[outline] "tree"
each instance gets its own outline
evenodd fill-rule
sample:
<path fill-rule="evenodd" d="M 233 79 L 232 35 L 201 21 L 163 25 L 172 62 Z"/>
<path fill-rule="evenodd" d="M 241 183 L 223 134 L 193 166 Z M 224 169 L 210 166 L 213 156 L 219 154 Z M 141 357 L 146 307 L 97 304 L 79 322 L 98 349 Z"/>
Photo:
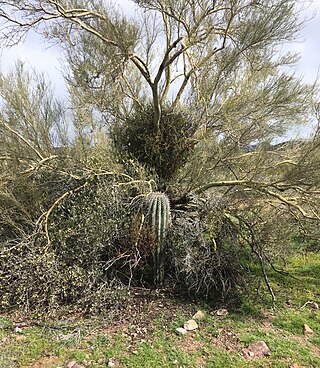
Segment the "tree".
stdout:
<path fill-rule="evenodd" d="M 76 149 L 77 161 L 68 172 L 69 177 L 84 185 L 95 175 L 115 176 L 123 184 L 134 183 L 133 196 L 145 195 L 144 189 L 165 191 L 175 212 L 172 238 L 180 245 L 172 256 L 172 267 L 185 275 L 190 287 L 196 291 L 204 289 L 207 294 L 218 281 L 210 273 L 219 272 L 221 288 L 226 288 L 226 280 L 231 278 L 227 270 L 234 254 L 230 244 L 237 243 L 242 250 L 249 248 L 259 261 L 263 277 L 273 297 L 273 292 L 267 278 L 266 265 L 280 253 L 279 243 L 289 243 L 283 235 L 296 227 L 306 230 L 305 222 L 318 222 L 319 184 L 318 172 L 319 138 L 318 130 L 311 140 L 275 144 L 291 127 L 310 122 L 315 111 L 316 86 L 306 86 L 286 69 L 297 61 L 297 55 L 280 53 L 281 44 L 294 40 L 303 24 L 299 20 L 298 2 L 293 0 L 269 1 L 231 0 L 226 1 L 198 0 L 135 0 L 137 14 L 133 18 L 115 10 L 114 6 L 101 1 L 0 1 L 3 39 L 9 45 L 20 41 L 33 29 L 52 41 L 59 41 L 66 54 L 66 77 L 72 102 L 75 137 L 73 144 Z M 51 157 L 37 152 L 41 147 L 19 127 L 14 133 L 19 142 L 32 149 L 37 165 Z M 74 190 L 68 187 L 43 215 L 48 239 L 48 214 Z M 192 241 L 195 247 L 189 250 L 183 239 L 196 233 Z M 2 118 L 2 126 L 12 131 L 13 127 L 6 116 Z M 133 244 L 141 242 L 142 221 Z M 104 147 L 104 156 L 97 157 L 96 147 Z M 204 248 L 206 256 L 197 253 L 200 246 Z M 219 268 L 222 259 L 228 259 L 223 269 Z M 193 269 L 197 263 L 202 265 L 197 272 Z M 270 231 L 277 223 L 279 231 Z M 65 135 L 64 146 L 70 148 Z M 195 259 L 194 263 L 185 261 L 191 257 Z"/>

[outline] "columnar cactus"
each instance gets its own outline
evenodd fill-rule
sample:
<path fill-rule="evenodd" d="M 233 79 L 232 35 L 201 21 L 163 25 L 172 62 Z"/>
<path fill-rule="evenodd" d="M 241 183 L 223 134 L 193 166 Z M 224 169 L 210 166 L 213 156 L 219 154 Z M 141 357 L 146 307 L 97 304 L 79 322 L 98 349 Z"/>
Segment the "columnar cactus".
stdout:
<path fill-rule="evenodd" d="M 169 198 L 163 193 L 159 192 L 155 192 L 150 194 L 146 197 L 145 208 L 145 216 L 148 224 L 151 228 L 154 233 L 155 239 L 156 241 L 153 258 L 154 260 L 154 279 L 155 283 L 159 285 L 163 282 L 164 276 L 165 247 L 165 240 L 170 222 L 170 205 Z"/>

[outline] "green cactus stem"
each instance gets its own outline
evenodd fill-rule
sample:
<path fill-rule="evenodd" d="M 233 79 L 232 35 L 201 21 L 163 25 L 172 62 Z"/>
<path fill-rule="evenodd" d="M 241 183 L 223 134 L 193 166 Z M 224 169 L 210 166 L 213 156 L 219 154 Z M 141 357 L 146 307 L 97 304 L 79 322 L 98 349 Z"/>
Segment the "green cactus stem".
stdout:
<path fill-rule="evenodd" d="M 165 242 L 168 230 L 170 223 L 170 205 L 169 198 L 163 193 L 159 192 L 155 192 L 150 194 L 146 197 L 145 216 L 148 223 L 154 233 L 156 242 L 154 251 L 153 255 L 154 263 L 154 280 L 156 285 L 159 285 L 163 283 L 164 277 L 165 251 Z"/>

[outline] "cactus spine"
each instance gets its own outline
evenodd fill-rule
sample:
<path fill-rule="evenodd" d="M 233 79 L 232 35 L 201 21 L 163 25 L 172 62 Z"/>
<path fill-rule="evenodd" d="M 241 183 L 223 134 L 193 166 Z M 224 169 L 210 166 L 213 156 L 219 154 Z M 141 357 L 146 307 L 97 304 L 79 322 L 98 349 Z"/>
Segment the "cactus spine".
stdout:
<path fill-rule="evenodd" d="M 146 218 L 149 225 L 154 233 L 155 238 L 156 242 L 154 251 L 153 255 L 154 263 L 154 280 L 157 285 L 161 284 L 164 279 L 165 249 L 165 241 L 170 222 L 170 205 L 169 198 L 163 193 L 159 192 L 155 192 L 148 195 L 146 199 Z"/>

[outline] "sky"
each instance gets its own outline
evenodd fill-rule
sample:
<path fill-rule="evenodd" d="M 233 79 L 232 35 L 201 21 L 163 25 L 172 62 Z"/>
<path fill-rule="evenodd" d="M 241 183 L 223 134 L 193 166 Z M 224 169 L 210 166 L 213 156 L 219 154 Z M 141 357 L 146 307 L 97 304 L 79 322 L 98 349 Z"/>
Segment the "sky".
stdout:
<path fill-rule="evenodd" d="M 313 83 L 315 80 L 320 69 L 320 0 L 315 0 L 311 1 L 305 1 L 305 9 L 300 16 L 303 18 L 309 19 L 301 33 L 299 40 L 300 41 L 288 46 L 288 49 L 298 52 L 300 55 L 300 60 L 297 65 L 296 69 L 298 74 L 301 75 L 306 83 Z"/>
<path fill-rule="evenodd" d="M 6 72 L 14 66 L 15 60 L 20 59 L 39 70 L 44 71 L 53 81 L 58 89 L 64 86 L 60 76 L 61 62 L 62 57 L 61 50 L 57 47 L 49 46 L 38 36 L 34 34 L 28 36 L 24 43 L 9 49 L 0 49 L 0 60 L 1 70 Z M 308 18 L 313 17 L 306 25 L 301 34 L 300 41 L 292 45 L 288 45 L 286 49 L 300 52 L 301 58 L 297 66 L 297 71 L 303 78 L 306 82 L 311 83 L 315 80 L 320 66 L 320 0 L 302 1 L 306 8 L 302 15 Z M 117 0 L 118 6 L 122 3 L 126 4 L 125 10 L 127 14 L 133 13 L 134 9 L 134 5 L 129 0 Z"/>
<path fill-rule="evenodd" d="M 9 49 L 0 49 L 0 64 L 2 72 L 6 73 L 13 68 L 17 59 L 24 61 L 26 65 L 44 73 L 51 82 L 55 90 L 56 95 L 63 98 L 66 94 L 66 90 L 61 71 L 61 64 L 63 60 L 62 52 L 58 46 L 48 46 L 45 41 L 35 34 L 30 34 L 23 43 Z M 300 59 L 295 68 L 295 72 L 307 83 L 313 83 L 315 80 L 320 69 L 320 0 L 302 0 L 305 9 L 301 16 L 310 19 L 302 31 L 298 42 L 284 47 L 285 50 L 292 50 L 300 53 Z M 127 0 L 116 0 L 118 8 L 125 3 L 125 13 L 129 15 L 133 15 L 134 9 L 133 3 Z"/>

